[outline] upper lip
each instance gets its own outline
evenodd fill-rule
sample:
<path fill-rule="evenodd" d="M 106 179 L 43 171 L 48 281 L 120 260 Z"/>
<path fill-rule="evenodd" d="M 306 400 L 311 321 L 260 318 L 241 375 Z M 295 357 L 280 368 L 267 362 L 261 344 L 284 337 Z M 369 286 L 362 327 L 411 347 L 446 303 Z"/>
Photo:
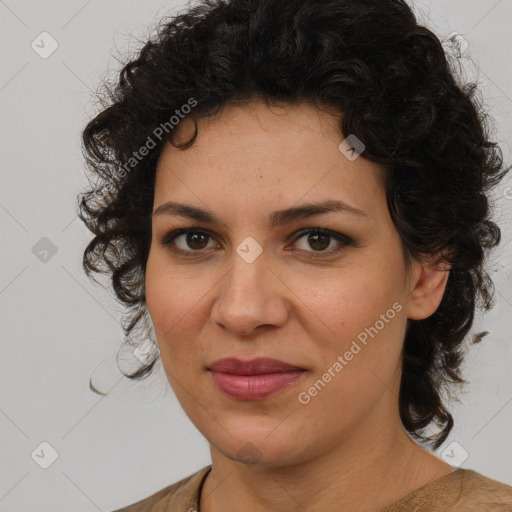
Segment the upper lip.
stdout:
<path fill-rule="evenodd" d="M 262 357 L 246 361 L 231 357 L 217 360 L 208 366 L 208 370 L 237 375 L 258 375 L 272 373 L 278 373 L 304 370 L 304 369 L 276 359 Z"/>

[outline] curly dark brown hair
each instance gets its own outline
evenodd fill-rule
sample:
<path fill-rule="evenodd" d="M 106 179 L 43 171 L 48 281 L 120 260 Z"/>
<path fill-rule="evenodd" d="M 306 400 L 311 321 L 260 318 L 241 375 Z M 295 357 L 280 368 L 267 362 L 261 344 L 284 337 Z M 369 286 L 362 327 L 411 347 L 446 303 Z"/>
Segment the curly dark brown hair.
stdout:
<path fill-rule="evenodd" d="M 117 297 L 127 310 L 122 326 L 127 339 L 146 316 L 144 275 L 151 239 L 151 219 L 156 164 L 165 142 L 183 150 L 195 143 L 198 119 L 214 115 L 226 105 L 243 104 L 257 98 L 273 104 L 296 105 L 305 101 L 320 109 L 331 108 L 342 114 L 341 133 L 356 135 L 365 145 L 363 156 L 387 168 L 386 191 L 389 211 L 401 239 L 407 264 L 425 254 L 449 263 L 450 273 L 443 298 L 436 312 L 424 320 L 409 320 L 404 343 L 403 370 L 399 399 L 401 420 L 408 433 L 421 442 L 438 449 L 453 427 L 453 417 L 445 406 L 441 393 L 464 383 L 460 367 L 465 354 L 465 338 L 472 325 L 476 307 L 493 308 L 494 285 L 483 266 L 487 251 L 500 243 L 500 228 L 490 219 L 491 203 L 487 193 L 511 168 L 504 168 L 501 148 L 489 139 L 489 118 L 475 92 L 480 91 L 475 82 L 462 84 L 454 65 L 456 58 L 447 54 L 436 34 L 420 24 L 405 0 L 204 0 L 161 22 L 135 58 L 124 65 L 115 84 L 104 81 L 109 101 L 83 130 L 82 141 L 91 187 L 79 195 L 79 216 L 94 236 L 84 251 L 83 264 L 87 276 L 97 273 L 108 276 Z M 176 144 L 173 126 L 185 114 L 194 119 L 195 135 L 183 145 Z M 148 376 L 157 358 L 125 376 L 136 379 Z M 438 432 L 429 436 L 425 431 L 434 423 Z M 471 341 L 479 341 L 487 332 L 475 334 Z"/>

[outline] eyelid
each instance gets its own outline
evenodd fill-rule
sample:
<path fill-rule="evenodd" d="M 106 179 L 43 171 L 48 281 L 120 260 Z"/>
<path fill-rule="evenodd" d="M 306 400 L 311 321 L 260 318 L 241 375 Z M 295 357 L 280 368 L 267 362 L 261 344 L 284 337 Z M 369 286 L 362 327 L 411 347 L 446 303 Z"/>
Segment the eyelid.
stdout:
<path fill-rule="evenodd" d="M 299 249 L 292 249 L 296 252 L 317 254 L 319 256 L 308 256 L 314 258 L 319 258 L 334 254 L 340 251 L 345 247 L 355 245 L 354 240 L 343 234 L 323 227 L 315 226 L 313 227 L 303 228 L 289 236 L 290 243 L 294 243 L 304 236 L 310 233 L 318 233 L 326 235 L 338 241 L 340 245 L 336 248 L 324 251 L 307 251 Z M 168 233 L 159 243 L 165 247 L 169 247 L 172 252 L 188 256 L 198 256 L 207 254 L 208 250 L 184 250 L 172 247 L 172 243 L 175 238 L 181 235 L 191 233 L 202 233 L 215 240 L 215 236 L 207 229 L 201 228 L 191 227 L 189 228 L 182 228 L 174 230 Z"/>
<path fill-rule="evenodd" d="M 173 252 L 181 255 L 190 256 L 198 256 L 203 255 L 207 253 L 207 251 L 203 250 L 194 251 L 190 250 L 184 250 L 174 247 L 172 247 L 172 243 L 176 237 L 190 233 L 203 233 L 212 239 L 215 239 L 214 235 L 207 229 L 191 227 L 192 228 L 180 228 L 167 233 L 164 237 L 159 243 Z"/>

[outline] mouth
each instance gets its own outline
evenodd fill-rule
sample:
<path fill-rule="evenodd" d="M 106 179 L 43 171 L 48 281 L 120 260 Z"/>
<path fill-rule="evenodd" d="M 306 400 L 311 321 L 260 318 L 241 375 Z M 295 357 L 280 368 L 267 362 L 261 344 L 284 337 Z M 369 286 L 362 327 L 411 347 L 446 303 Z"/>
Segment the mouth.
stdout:
<path fill-rule="evenodd" d="M 225 358 L 214 362 L 207 369 L 212 376 L 213 381 L 219 390 L 232 399 L 245 400 L 261 400 L 277 393 L 297 383 L 306 374 L 307 370 L 275 359 L 261 358 L 245 361 L 234 358 Z"/>

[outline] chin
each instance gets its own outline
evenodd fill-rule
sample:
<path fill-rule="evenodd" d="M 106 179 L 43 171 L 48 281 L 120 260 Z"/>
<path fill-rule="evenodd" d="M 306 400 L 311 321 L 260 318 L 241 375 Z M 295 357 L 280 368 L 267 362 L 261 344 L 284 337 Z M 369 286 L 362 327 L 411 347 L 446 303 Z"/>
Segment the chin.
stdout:
<path fill-rule="evenodd" d="M 252 429 L 248 428 L 245 434 L 243 430 L 237 430 L 232 438 L 228 433 L 218 442 L 209 443 L 230 460 L 249 466 L 279 467 L 280 466 L 300 463 L 304 457 L 305 447 L 296 441 L 298 435 L 291 435 L 285 431 L 278 432 L 279 428 L 272 432 L 278 423 L 274 422 L 273 427 L 261 432 L 257 433 Z"/>

